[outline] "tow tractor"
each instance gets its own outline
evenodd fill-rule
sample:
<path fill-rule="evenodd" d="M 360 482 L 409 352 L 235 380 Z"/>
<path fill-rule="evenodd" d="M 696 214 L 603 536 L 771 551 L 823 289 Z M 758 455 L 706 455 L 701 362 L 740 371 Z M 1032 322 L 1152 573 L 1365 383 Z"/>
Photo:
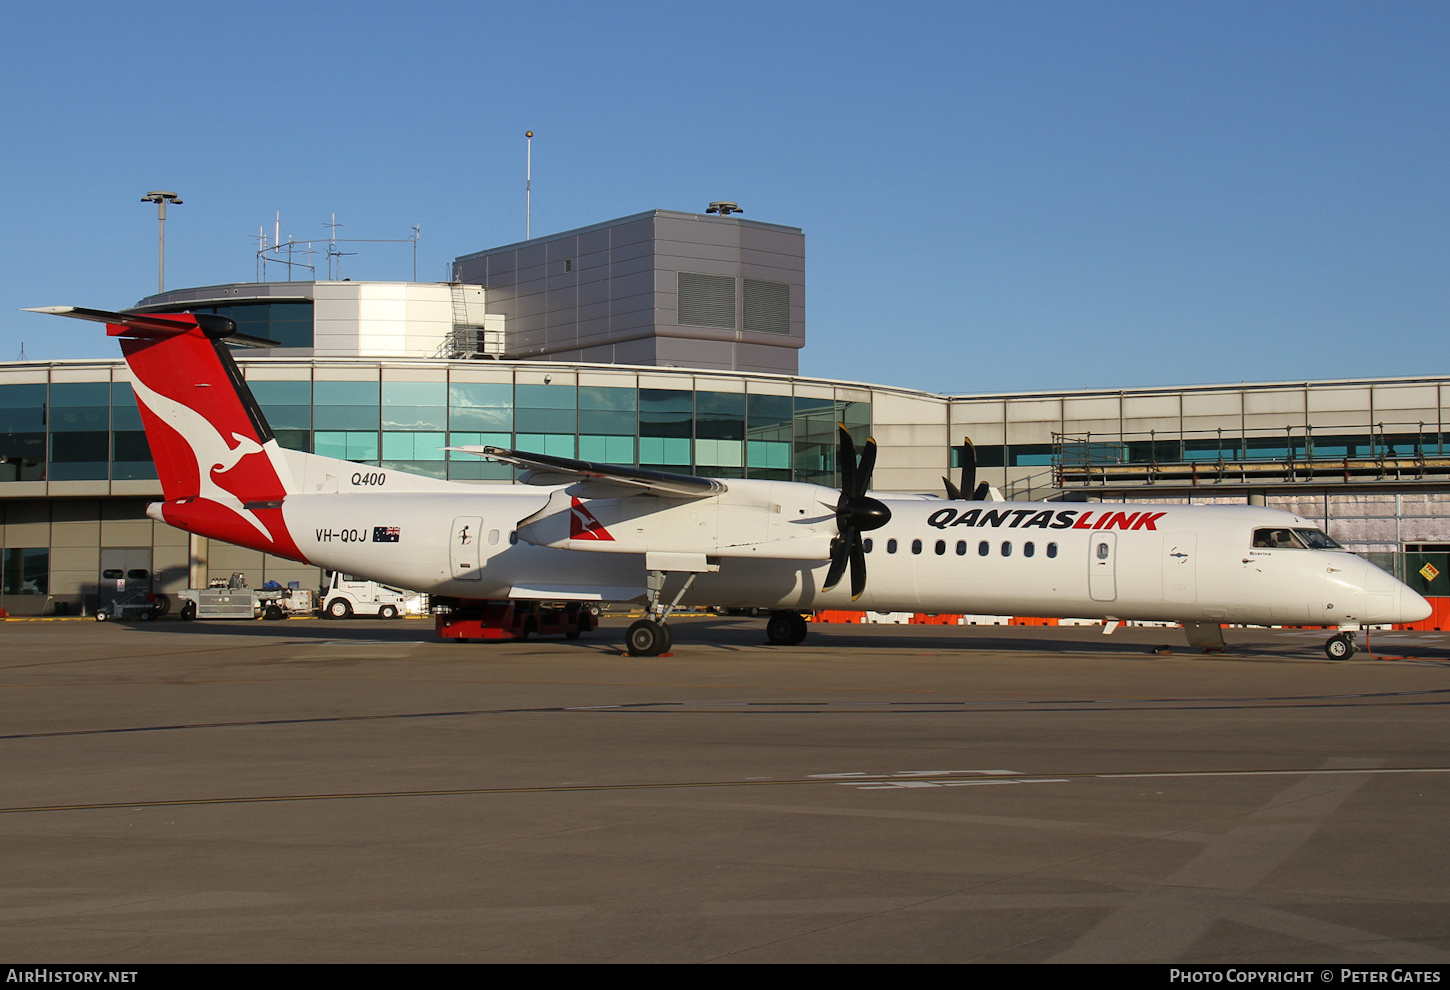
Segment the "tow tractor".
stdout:
<path fill-rule="evenodd" d="M 433 599 L 435 610 L 435 629 L 438 637 L 459 642 L 493 640 L 523 640 L 532 635 L 563 635 L 572 640 L 598 627 L 597 605 L 583 602 L 549 603 L 528 601 L 459 599 L 438 597 Z"/>

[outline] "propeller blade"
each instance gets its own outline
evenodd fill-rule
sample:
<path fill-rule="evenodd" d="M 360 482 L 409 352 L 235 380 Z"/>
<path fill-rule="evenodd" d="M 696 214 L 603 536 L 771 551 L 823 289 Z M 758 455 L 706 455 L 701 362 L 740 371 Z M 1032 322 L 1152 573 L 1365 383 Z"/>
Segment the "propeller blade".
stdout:
<path fill-rule="evenodd" d="M 874 438 L 868 438 L 860 459 L 860 463 L 857 473 L 857 489 L 849 493 L 854 497 L 860 498 L 869 490 L 877 454 L 877 448 Z"/>
<path fill-rule="evenodd" d="M 831 563 L 822 591 L 829 591 L 835 588 L 844 574 L 851 557 L 850 546 L 852 541 L 847 537 L 854 537 L 855 533 L 844 533 L 832 542 L 831 549 Z M 853 573 L 853 588 L 854 586 L 854 571 Z"/>
<path fill-rule="evenodd" d="M 866 581 L 866 566 L 861 537 L 858 533 L 852 533 L 853 538 L 850 549 L 851 593 L 851 598 L 853 602 L 860 598 L 865 589 Z"/>
<path fill-rule="evenodd" d="M 961 461 L 961 481 L 958 489 L 959 495 L 953 497 L 960 498 L 965 497 L 965 493 L 973 492 L 976 487 L 976 471 L 977 461 L 974 446 L 968 437 L 963 437 L 963 443 Z"/>
<path fill-rule="evenodd" d="M 942 480 L 944 484 L 947 499 L 952 500 L 963 500 L 962 492 L 947 476 L 942 476 Z"/>
<path fill-rule="evenodd" d="M 854 494 L 854 489 L 856 474 L 856 461 L 854 444 L 845 425 L 838 423 L 838 443 L 837 462 L 840 469 L 843 494 L 849 495 Z"/>
<path fill-rule="evenodd" d="M 973 494 L 972 500 L 986 500 L 989 495 L 989 482 L 983 481 L 978 485 Z"/>

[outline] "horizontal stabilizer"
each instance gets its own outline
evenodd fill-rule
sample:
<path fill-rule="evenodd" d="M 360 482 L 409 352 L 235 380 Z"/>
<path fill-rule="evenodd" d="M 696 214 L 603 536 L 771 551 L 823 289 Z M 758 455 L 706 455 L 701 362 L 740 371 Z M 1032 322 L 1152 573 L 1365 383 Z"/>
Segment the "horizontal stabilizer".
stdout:
<path fill-rule="evenodd" d="M 464 452 L 516 465 L 528 469 L 519 479 L 527 484 L 547 486 L 580 483 L 581 490 L 576 493 L 581 497 L 612 497 L 628 492 L 648 491 L 655 494 L 681 498 L 698 498 L 724 493 L 728 487 L 718 480 L 626 466 L 596 463 L 488 446 L 456 446 L 445 449 Z"/>
<path fill-rule="evenodd" d="M 67 306 L 28 308 L 26 311 L 83 319 L 124 328 L 124 331 L 110 331 L 110 335 L 143 338 L 158 338 L 187 332 L 194 326 L 200 328 L 208 338 L 223 339 L 232 344 L 261 347 L 280 347 L 280 342 L 237 332 L 236 321 L 214 314 L 130 314 Z"/>

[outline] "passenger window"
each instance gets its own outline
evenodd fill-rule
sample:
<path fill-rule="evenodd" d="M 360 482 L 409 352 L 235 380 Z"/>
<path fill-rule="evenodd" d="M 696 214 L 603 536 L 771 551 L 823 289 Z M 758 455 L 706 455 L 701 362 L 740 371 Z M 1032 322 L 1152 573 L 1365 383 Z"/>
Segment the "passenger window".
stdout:
<path fill-rule="evenodd" d="M 912 541 L 912 554 L 920 554 L 922 551 L 922 541 L 918 539 Z"/>
<path fill-rule="evenodd" d="M 511 531 L 509 537 L 509 545 L 516 545 L 518 541 L 518 536 L 516 531 Z"/>
<path fill-rule="evenodd" d="M 491 545 L 497 545 L 500 538 L 500 530 L 494 529 L 489 531 L 488 538 L 488 543 Z"/>
<path fill-rule="evenodd" d="M 1024 544 L 1023 553 L 1024 557 L 1030 557 L 1034 556 L 1035 550 L 1035 544 L 1030 541 Z"/>
<path fill-rule="evenodd" d="M 990 549 L 988 541 L 980 541 L 978 548 L 978 554 L 983 557 L 988 556 Z"/>
<path fill-rule="evenodd" d="M 956 554 L 959 556 L 964 556 L 967 552 L 967 545 L 965 541 L 958 541 L 956 545 Z"/>
<path fill-rule="evenodd" d="M 935 544 L 935 553 L 938 555 L 944 555 L 946 551 L 946 543 L 942 540 L 937 540 Z"/>
<path fill-rule="evenodd" d="M 866 553 L 871 553 L 874 545 L 872 538 L 865 538 L 863 541 L 863 551 Z"/>
<path fill-rule="evenodd" d="M 1051 542 L 1047 545 L 1046 554 L 1048 558 L 1054 558 L 1057 556 L 1058 546 L 1055 542 Z"/>
<path fill-rule="evenodd" d="M 897 540 L 893 538 L 888 540 L 887 549 L 888 554 L 893 554 L 897 552 L 898 544 Z"/>
<path fill-rule="evenodd" d="M 1009 557 L 1012 552 L 1012 545 L 1010 541 L 1004 541 L 1001 545 L 1001 553 L 1003 557 Z"/>

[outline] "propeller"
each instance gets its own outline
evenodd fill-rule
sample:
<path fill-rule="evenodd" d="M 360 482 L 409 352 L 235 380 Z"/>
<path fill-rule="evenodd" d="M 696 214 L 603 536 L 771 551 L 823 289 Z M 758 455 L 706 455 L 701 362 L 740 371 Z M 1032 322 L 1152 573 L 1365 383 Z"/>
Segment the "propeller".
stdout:
<path fill-rule="evenodd" d="M 961 479 L 960 486 L 956 485 L 946 476 L 942 477 L 948 500 L 986 500 L 988 493 L 988 483 L 975 484 L 976 472 L 976 458 L 974 446 L 968 437 L 964 437 L 961 452 Z"/>
<path fill-rule="evenodd" d="M 865 590 L 866 568 L 861 533 L 879 528 L 889 522 L 891 514 L 887 506 L 878 500 L 867 496 L 876 457 L 877 448 L 874 439 L 868 439 L 858 465 L 854 444 L 844 424 L 838 424 L 839 437 L 837 459 L 841 471 L 842 491 L 835 507 L 838 535 L 831 543 L 831 562 L 822 591 L 832 591 L 850 566 L 852 601 L 858 599 Z"/>

